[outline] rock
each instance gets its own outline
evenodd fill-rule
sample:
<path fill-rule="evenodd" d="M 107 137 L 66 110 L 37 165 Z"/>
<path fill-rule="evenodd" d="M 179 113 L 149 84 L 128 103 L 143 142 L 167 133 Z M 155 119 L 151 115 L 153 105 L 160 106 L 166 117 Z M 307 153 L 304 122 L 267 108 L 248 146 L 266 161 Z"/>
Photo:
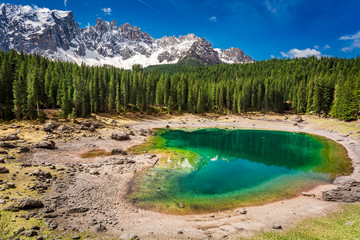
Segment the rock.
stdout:
<path fill-rule="evenodd" d="M 304 122 L 303 121 L 303 120 L 301 116 L 295 116 L 292 120 L 298 123 Z"/>
<path fill-rule="evenodd" d="M 40 148 L 52 150 L 55 149 L 55 142 L 51 140 L 49 141 L 44 141 L 40 142 L 34 146 L 37 148 Z"/>
<path fill-rule="evenodd" d="M 308 197 L 315 197 L 315 194 L 307 192 L 302 192 L 302 195 Z"/>
<path fill-rule="evenodd" d="M 144 136 L 151 136 L 155 135 L 154 131 L 151 129 L 141 129 L 138 131 L 139 135 Z"/>
<path fill-rule="evenodd" d="M 9 134 L 5 137 L 2 138 L 1 141 L 15 141 L 20 139 L 16 133 L 12 133 L 14 134 Z"/>
<path fill-rule="evenodd" d="M 15 204 L 11 204 L 13 205 L 6 206 L 3 210 L 7 211 L 18 212 L 19 210 L 19 206 L 18 208 Z"/>
<path fill-rule="evenodd" d="M 42 130 L 47 132 L 51 132 L 58 126 L 51 122 L 47 122 L 49 123 L 45 123 Z"/>
<path fill-rule="evenodd" d="M 20 228 L 14 232 L 14 236 L 16 236 L 25 231 L 25 229 L 26 228 L 22 227 Z"/>
<path fill-rule="evenodd" d="M 183 231 L 182 230 L 178 230 L 177 234 L 178 233 L 179 234 L 183 234 Z"/>
<path fill-rule="evenodd" d="M 241 214 L 245 214 L 243 215 L 247 214 L 247 211 L 245 209 L 243 209 L 238 212 Z"/>
<path fill-rule="evenodd" d="M 31 226 L 31 230 L 40 230 L 40 227 L 36 225 L 32 227 Z"/>
<path fill-rule="evenodd" d="M 4 174 L 9 173 L 9 171 L 6 167 L 2 166 L 0 166 L 0 174 Z"/>
<path fill-rule="evenodd" d="M 20 148 L 19 153 L 26 153 L 30 151 L 30 148 L 25 146 L 24 146 Z"/>
<path fill-rule="evenodd" d="M 77 213 L 83 213 L 89 211 L 89 208 L 83 207 L 73 207 L 75 208 L 70 208 L 67 212 L 68 214 Z"/>
<path fill-rule="evenodd" d="M 111 136 L 111 140 L 112 139 L 119 141 L 128 140 L 131 138 L 129 136 L 126 132 L 122 131 L 115 131 L 117 132 L 113 132 Z"/>
<path fill-rule="evenodd" d="M 100 224 L 95 228 L 96 232 L 106 232 L 107 230 L 107 229 L 104 225 Z"/>
<path fill-rule="evenodd" d="M 274 229 L 282 229 L 282 226 L 277 224 L 275 224 L 271 227 Z"/>
<path fill-rule="evenodd" d="M 48 221 L 50 222 L 46 222 L 46 224 L 50 231 L 52 231 L 56 229 L 57 229 L 58 225 L 54 222 L 52 221 Z"/>
<path fill-rule="evenodd" d="M 99 171 L 95 169 L 92 169 L 88 172 L 92 175 L 100 175 Z"/>
<path fill-rule="evenodd" d="M 339 202 L 348 202 L 348 203 L 360 201 L 360 187 L 339 187 L 336 189 L 334 189 L 322 192 L 322 198 L 324 201 Z"/>
<path fill-rule="evenodd" d="M 5 142 L 1 142 L 0 145 L 0 147 L 5 148 L 15 148 L 18 146 L 16 144 L 12 143 Z"/>
<path fill-rule="evenodd" d="M 4 150 L 0 150 L 0 154 L 8 154 L 8 152 Z"/>
<path fill-rule="evenodd" d="M 38 177 L 38 179 L 44 178 L 48 179 L 52 178 L 52 176 L 50 172 L 48 171 L 44 172 L 40 169 L 35 170 L 32 174 L 34 176 Z"/>
<path fill-rule="evenodd" d="M 356 180 L 355 180 L 348 176 L 342 176 L 337 178 L 336 178 L 333 183 L 334 184 L 338 186 L 351 187 L 355 185 L 357 183 Z"/>
<path fill-rule="evenodd" d="M 89 129 L 91 132 L 95 132 L 96 130 L 94 126 L 95 125 L 91 125 Z"/>
<path fill-rule="evenodd" d="M 28 230 L 30 231 L 25 231 L 21 232 L 21 235 L 28 237 L 31 237 L 39 235 L 38 234 L 38 232 L 34 230 Z"/>
<path fill-rule="evenodd" d="M 18 205 L 19 209 L 23 210 L 24 209 L 31 209 L 40 208 L 44 207 L 44 205 L 39 199 L 29 198 L 31 197 L 28 197 L 21 199 L 18 201 Z"/>
<path fill-rule="evenodd" d="M 44 240 L 46 239 L 42 236 L 39 236 L 35 239 L 38 240 Z"/>
<path fill-rule="evenodd" d="M 7 186 L 10 188 L 16 188 L 16 187 L 15 183 L 9 182 L 8 181 Z"/>
<path fill-rule="evenodd" d="M 62 124 L 64 125 L 60 125 L 57 130 L 61 132 L 68 131 L 72 129 L 72 128 L 67 125 Z"/>
<path fill-rule="evenodd" d="M 80 239 L 80 236 L 76 235 L 76 236 L 71 237 L 71 239 Z"/>
<path fill-rule="evenodd" d="M 121 149 L 112 149 L 111 154 L 112 155 L 127 155 L 127 152 Z"/>

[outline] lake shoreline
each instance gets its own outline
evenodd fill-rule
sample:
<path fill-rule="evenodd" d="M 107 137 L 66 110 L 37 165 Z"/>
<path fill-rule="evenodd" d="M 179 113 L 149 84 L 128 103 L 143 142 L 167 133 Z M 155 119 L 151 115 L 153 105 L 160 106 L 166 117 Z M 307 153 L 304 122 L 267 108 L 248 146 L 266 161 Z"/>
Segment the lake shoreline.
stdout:
<path fill-rule="evenodd" d="M 61 193 L 55 191 L 46 194 L 47 198 L 65 195 L 69 198 L 56 213 L 60 215 L 53 220 L 58 224 L 60 230 L 66 231 L 73 228 L 83 231 L 95 231 L 99 224 L 91 225 L 94 219 L 107 227 L 105 235 L 129 238 L 135 234 L 142 239 L 206 239 L 211 238 L 220 239 L 226 236 L 230 239 L 250 236 L 261 231 L 273 231 L 272 225 L 281 225 L 284 230 L 289 229 L 297 222 L 308 217 L 320 216 L 337 210 L 343 203 L 326 202 L 321 200 L 321 192 L 336 187 L 332 184 L 322 185 L 308 191 L 316 197 L 299 196 L 291 199 L 287 199 L 260 206 L 246 207 L 247 214 L 239 214 L 242 209 L 228 210 L 210 214 L 178 215 L 165 214 L 136 208 L 124 198 L 128 189 L 128 185 L 136 175 L 154 165 L 158 159 L 146 153 L 139 155 L 97 157 L 90 159 L 81 159 L 80 154 L 95 148 L 109 151 L 116 148 L 120 148 L 124 150 L 145 142 L 149 135 L 137 134 L 143 129 L 164 128 L 168 126 L 172 128 L 204 128 L 219 127 L 291 131 L 296 132 L 302 132 L 322 136 L 338 142 L 346 148 L 349 156 L 353 162 L 354 170 L 351 177 L 360 182 L 360 135 L 352 130 L 360 127 L 354 127 L 357 123 L 346 123 L 329 119 L 321 119 L 309 116 L 303 116 L 304 122 L 293 121 L 293 116 L 285 120 L 282 115 L 260 115 L 256 117 L 245 117 L 236 115 L 215 117 L 209 116 L 184 115 L 166 118 L 133 120 L 97 116 L 98 121 L 104 123 L 105 128 L 96 130 L 95 136 L 90 137 L 91 133 L 85 132 L 88 137 L 81 137 L 83 133 L 79 134 L 79 140 L 55 140 L 58 148 L 52 152 L 37 149 L 21 157 L 20 161 L 39 165 L 43 163 L 77 169 L 74 175 L 65 175 L 62 182 L 67 186 Z M 111 133 L 115 130 L 131 129 L 136 136 L 130 136 L 131 140 L 119 141 L 110 140 Z M 60 214 L 71 206 L 90 206 L 90 210 L 84 214 L 79 213 L 69 216 Z M 84 188 L 87 196 L 81 194 Z M 119 161 L 126 162 L 119 165 Z"/>

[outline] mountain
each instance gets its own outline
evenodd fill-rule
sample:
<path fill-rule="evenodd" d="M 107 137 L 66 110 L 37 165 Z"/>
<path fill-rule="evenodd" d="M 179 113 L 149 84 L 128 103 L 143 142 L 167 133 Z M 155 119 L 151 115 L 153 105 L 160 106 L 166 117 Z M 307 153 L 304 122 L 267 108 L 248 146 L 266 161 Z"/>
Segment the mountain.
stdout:
<path fill-rule="evenodd" d="M 79 64 L 84 63 L 88 65 L 109 65 L 121 68 L 129 69 L 135 64 L 140 64 L 144 67 L 152 65 L 182 63 L 191 61 L 205 65 L 225 63 L 251 63 L 255 61 L 238 48 L 232 48 L 225 50 L 211 48 L 211 44 L 204 39 L 191 34 L 177 37 L 163 37 L 159 39 L 155 39 L 139 28 L 126 23 L 118 27 L 115 21 L 109 22 L 98 19 L 95 26 L 80 28 L 75 21 L 71 11 L 50 10 L 46 8 L 33 8 L 29 6 L 13 5 L 1 3 L 0 8 L 0 49 L 6 51 L 13 49 L 27 53 L 40 55 L 55 60 L 69 61 Z"/>

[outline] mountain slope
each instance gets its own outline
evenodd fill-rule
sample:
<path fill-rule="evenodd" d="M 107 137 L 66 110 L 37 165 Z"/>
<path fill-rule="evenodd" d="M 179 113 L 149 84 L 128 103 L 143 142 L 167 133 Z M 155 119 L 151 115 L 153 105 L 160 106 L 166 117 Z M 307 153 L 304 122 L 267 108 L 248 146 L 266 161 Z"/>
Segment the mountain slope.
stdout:
<path fill-rule="evenodd" d="M 224 63 L 249 63 L 254 62 L 252 58 L 246 55 L 241 49 L 233 48 L 225 50 L 215 49 L 204 39 L 191 34 L 184 36 L 155 39 L 139 28 L 126 23 L 118 27 L 115 21 L 109 22 L 98 19 L 95 26 L 81 29 L 75 21 L 71 11 L 50 10 L 46 8 L 33 8 L 28 6 L 0 4 L 0 49 L 6 51 L 13 49 L 27 53 L 38 54 L 56 60 L 71 61 L 79 64 L 84 63 L 88 65 L 109 65 L 121 68 L 129 69 L 135 64 L 140 64 L 144 67 L 162 64 L 172 64 L 180 62 L 194 61 L 206 65 Z"/>

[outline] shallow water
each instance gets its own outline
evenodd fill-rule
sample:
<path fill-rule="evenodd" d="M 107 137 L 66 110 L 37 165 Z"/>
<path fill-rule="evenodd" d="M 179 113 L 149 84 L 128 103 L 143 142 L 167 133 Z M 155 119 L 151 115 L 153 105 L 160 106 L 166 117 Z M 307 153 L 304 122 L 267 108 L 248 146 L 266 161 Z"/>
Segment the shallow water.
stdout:
<path fill-rule="evenodd" d="M 167 157 L 157 166 L 138 176 L 134 181 L 130 190 L 129 199 L 139 207 L 174 213 L 210 212 L 216 210 L 223 210 L 243 206 L 255 205 L 295 196 L 302 191 L 323 183 L 329 182 L 338 175 L 349 175 L 352 171 L 351 162 L 344 147 L 330 140 L 317 136 L 300 133 L 260 130 L 230 130 L 213 128 L 190 131 L 178 130 L 160 130 L 154 140 L 162 144 L 155 144 L 147 150 L 167 153 Z"/>

